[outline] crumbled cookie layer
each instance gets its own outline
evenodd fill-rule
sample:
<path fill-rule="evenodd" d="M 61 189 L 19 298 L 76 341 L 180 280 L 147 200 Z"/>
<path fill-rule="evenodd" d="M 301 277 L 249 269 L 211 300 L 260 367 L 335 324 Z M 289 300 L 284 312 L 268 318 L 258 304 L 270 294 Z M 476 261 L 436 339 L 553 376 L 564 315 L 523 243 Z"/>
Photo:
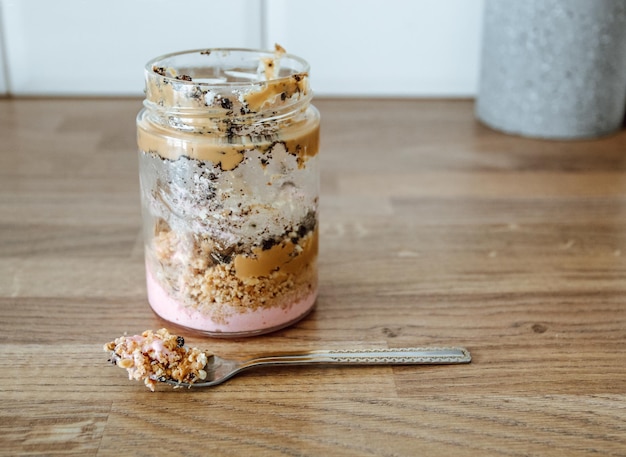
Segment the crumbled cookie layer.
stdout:
<path fill-rule="evenodd" d="M 317 287 L 317 231 L 310 231 L 301 238 L 289 237 L 254 249 L 248 254 L 227 253 L 228 255 L 217 253 L 213 244 L 205 238 L 194 236 L 186 238 L 162 225 L 158 234 L 153 240 L 154 259 L 149 267 L 169 295 L 184 306 L 196 310 L 220 324 L 227 323 L 232 309 L 238 309 L 243 313 L 271 307 L 286 308 L 310 295 Z"/>

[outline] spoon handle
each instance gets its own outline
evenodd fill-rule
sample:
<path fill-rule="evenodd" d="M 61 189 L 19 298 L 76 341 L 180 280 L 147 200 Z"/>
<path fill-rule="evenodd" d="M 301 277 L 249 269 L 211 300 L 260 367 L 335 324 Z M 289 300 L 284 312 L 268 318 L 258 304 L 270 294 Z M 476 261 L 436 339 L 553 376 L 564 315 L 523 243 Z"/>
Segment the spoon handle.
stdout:
<path fill-rule="evenodd" d="M 243 363 L 242 369 L 254 366 L 296 365 L 311 364 L 349 364 L 370 365 L 393 364 L 449 364 L 468 363 L 472 360 L 470 354 L 465 348 L 393 348 L 389 349 L 369 349 L 312 351 L 300 353 L 259 357 Z"/>

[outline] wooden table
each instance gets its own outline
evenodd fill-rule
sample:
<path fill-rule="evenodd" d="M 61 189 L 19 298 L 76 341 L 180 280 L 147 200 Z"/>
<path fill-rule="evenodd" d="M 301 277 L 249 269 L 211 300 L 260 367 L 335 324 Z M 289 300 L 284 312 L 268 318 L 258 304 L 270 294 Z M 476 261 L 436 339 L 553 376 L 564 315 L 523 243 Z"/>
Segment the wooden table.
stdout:
<path fill-rule="evenodd" d="M 224 340 L 187 336 L 187 341 L 227 356 L 244 358 L 260 352 L 301 349 L 460 345 L 473 352 L 471 365 L 266 369 L 241 375 L 211 390 L 175 390 L 161 385 L 154 394 L 109 363 L 101 345 L 119 335 L 163 326 L 146 303 L 134 120 L 142 102 L 134 99 L 0 99 L 0 346 L 3 368 L 0 374 L 0 455 L 367 456 L 626 455 L 626 131 L 598 140 L 565 142 L 524 139 L 491 131 L 474 120 L 472 101 L 402 100 L 315 100 L 323 116 L 320 272 L 321 290 L 315 312 L 299 324 L 271 335 L 248 339 Z"/>

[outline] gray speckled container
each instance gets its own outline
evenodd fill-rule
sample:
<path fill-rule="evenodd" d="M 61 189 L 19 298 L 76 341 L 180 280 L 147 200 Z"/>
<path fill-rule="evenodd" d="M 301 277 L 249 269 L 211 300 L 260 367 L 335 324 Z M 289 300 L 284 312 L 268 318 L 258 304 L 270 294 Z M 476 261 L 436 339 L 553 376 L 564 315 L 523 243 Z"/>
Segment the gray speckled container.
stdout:
<path fill-rule="evenodd" d="M 569 139 L 595 137 L 616 131 L 622 126 L 626 104 L 626 0 L 486 0 L 485 6 L 480 84 L 476 106 L 476 114 L 481 121 L 497 130 L 526 136 L 555 139 Z"/>

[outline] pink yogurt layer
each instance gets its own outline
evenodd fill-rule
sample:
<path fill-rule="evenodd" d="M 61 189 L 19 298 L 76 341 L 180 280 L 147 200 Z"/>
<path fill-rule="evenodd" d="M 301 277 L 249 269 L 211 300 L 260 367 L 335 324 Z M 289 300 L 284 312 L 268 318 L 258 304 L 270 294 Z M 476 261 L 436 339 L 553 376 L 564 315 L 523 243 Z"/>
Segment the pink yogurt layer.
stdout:
<path fill-rule="evenodd" d="M 235 334 L 259 334 L 285 327 L 297 321 L 310 312 L 316 300 L 317 290 L 313 291 L 310 295 L 285 309 L 279 307 L 271 308 L 261 308 L 243 313 L 233 310 L 232 314 L 227 318 L 227 322 L 217 323 L 204 314 L 182 305 L 170 296 L 166 292 L 154 278 L 148 267 L 146 271 L 148 299 L 153 310 L 162 318 L 177 325 L 197 330 L 202 332 L 238 336 Z"/>

